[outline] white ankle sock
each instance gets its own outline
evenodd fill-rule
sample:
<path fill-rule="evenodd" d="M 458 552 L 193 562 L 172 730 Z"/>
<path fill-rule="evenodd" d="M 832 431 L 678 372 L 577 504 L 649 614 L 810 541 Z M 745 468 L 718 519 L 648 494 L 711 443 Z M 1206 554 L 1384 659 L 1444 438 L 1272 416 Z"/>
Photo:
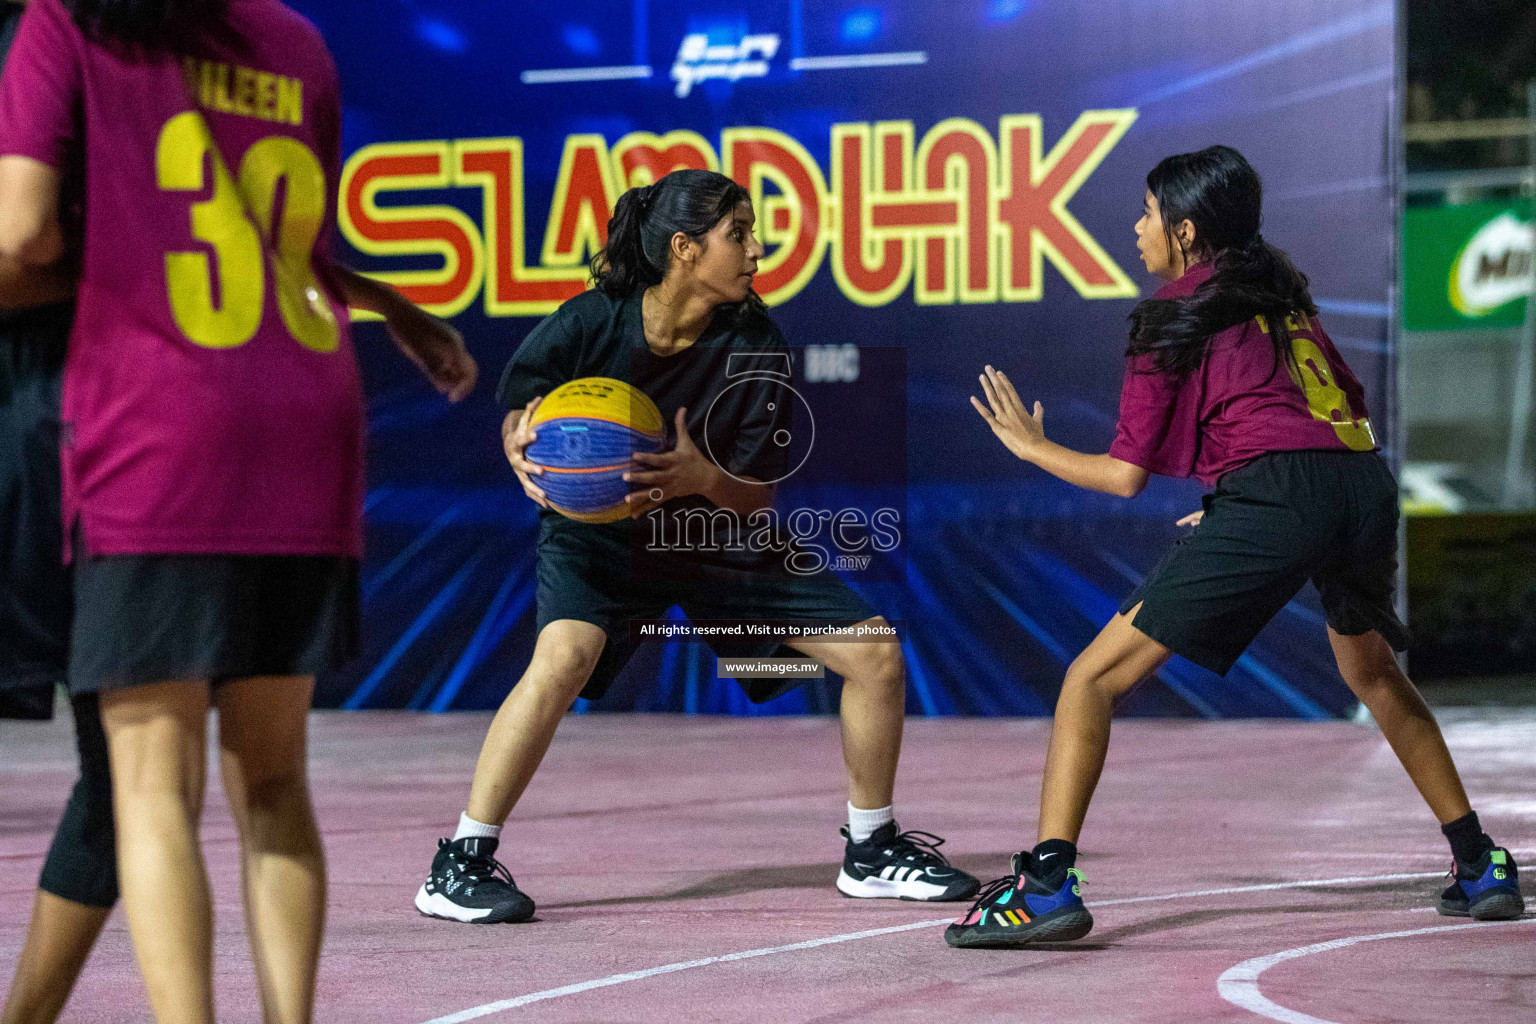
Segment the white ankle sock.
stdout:
<path fill-rule="evenodd" d="M 503 826 L 485 824 L 469 817 L 467 814 L 461 813 L 457 830 L 453 840 L 482 837 L 499 838 Z"/>
<path fill-rule="evenodd" d="M 847 804 L 848 824 L 851 840 L 856 843 L 865 841 L 882 826 L 894 820 L 893 806 L 889 805 L 883 808 L 870 810 L 856 808 L 851 802 Z"/>

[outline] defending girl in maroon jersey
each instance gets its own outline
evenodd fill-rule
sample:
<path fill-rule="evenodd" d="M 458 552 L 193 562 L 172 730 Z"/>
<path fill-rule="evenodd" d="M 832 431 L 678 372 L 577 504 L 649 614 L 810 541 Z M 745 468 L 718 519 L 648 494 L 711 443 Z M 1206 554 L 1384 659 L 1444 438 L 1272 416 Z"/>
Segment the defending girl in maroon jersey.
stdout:
<path fill-rule="evenodd" d="M 1014 855 L 1011 873 L 985 887 L 970 911 L 945 932 L 950 946 L 1016 946 L 1083 937 L 1094 922 L 1079 893 L 1076 845 L 1105 759 L 1115 701 L 1176 655 L 1223 675 L 1262 628 L 1310 581 L 1318 590 L 1339 672 L 1379 726 L 1442 827 L 1455 859 L 1453 884 L 1440 895 L 1440 913 L 1482 919 L 1515 918 L 1524 911 L 1513 858 L 1483 832 L 1433 717 L 1393 656 L 1409 639 L 1394 607 L 1398 510 L 1397 484 L 1377 449 L 1360 386 L 1319 324 L 1306 277 L 1260 234 L 1262 186 L 1251 165 L 1233 149 L 1219 146 L 1166 158 L 1148 175 L 1143 215 L 1137 223 L 1138 248 L 1148 271 L 1168 283 L 1134 310 L 1118 432 L 1108 454 L 1080 453 L 1046 439 L 1040 401 L 1028 412 L 1008 376 L 988 365 L 981 380 L 987 401 L 971 400 L 990 428 L 1017 456 L 1077 486 L 1134 498 L 1152 474 L 1199 478 L 1215 489 L 1204 497 L 1204 510 L 1180 522 L 1196 525 L 1147 576 L 1065 673 L 1044 771 L 1036 846 Z"/>

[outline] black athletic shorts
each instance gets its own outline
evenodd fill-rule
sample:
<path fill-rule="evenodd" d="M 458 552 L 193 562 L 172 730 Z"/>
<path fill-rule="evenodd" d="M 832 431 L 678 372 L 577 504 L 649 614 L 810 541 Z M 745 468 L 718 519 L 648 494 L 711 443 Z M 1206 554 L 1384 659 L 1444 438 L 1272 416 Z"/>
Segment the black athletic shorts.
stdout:
<path fill-rule="evenodd" d="M 171 680 L 206 679 L 214 684 L 246 677 L 309 675 L 336 668 L 357 654 L 359 643 L 358 565 L 353 558 L 294 556 L 117 555 L 78 558 L 75 573 L 75 614 L 69 662 L 69 688 L 74 695 Z"/>
<path fill-rule="evenodd" d="M 61 898 L 89 906 L 108 908 L 116 903 L 118 892 L 111 779 L 107 745 L 99 715 L 99 699 L 97 694 L 82 694 L 71 698 L 81 774 L 72 791 L 44 863 L 38 888 Z"/>
<path fill-rule="evenodd" d="M 689 580 L 667 579 L 678 571 L 647 573 L 644 564 L 634 561 L 630 547 L 611 531 L 544 531 L 538 547 L 537 626 L 540 631 L 552 621 L 571 619 L 596 624 L 607 633 L 607 644 L 580 696 L 593 700 L 602 697 L 637 649 L 630 633 L 630 622 L 660 620 L 674 604 L 693 620 L 780 620 L 844 626 L 874 618 L 878 614 L 846 583 L 829 571 L 803 576 L 782 572 L 689 566 Z M 730 658 L 805 657 L 779 641 L 710 641 L 709 645 L 717 656 Z M 805 683 L 806 679 L 740 679 L 739 683 L 753 703 L 765 703 Z"/>
<path fill-rule="evenodd" d="M 1397 486 L 1385 461 L 1375 452 L 1306 450 L 1271 453 L 1223 475 L 1204 501 L 1205 517 L 1192 533 L 1178 543 L 1119 609 L 1124 615 L 1140 604 L 1132 625 L 1179 656 L 1224 675 L 1263 627 L 1310 580 L 1319 591 L 1328 624 L 1340 634 L 1354 636 L 1377 630 L 1397 651 L 1407 649 L 1410 635 L 1394 609 L 1399 502 Z"/>
<path fill-rule="evenodd" d="M 46 719 L 52 712 L 54 686 L 64 679 L 68 651 L 72 593 L 69 573 L 64 564 L 60 503 L 60 393 L 74 306 L 65 304 L 0 314 L 0 715 Z"/>

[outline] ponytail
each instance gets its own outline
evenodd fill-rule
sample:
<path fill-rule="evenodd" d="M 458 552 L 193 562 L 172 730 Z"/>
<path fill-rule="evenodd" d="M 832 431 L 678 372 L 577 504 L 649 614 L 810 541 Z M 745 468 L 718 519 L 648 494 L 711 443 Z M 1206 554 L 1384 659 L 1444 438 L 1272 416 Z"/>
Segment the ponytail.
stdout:
<path fill-rule="evenodd" d="M 1260 235 L 1262 188 L 1258 175 L 1237 150 L 1219 145 L 1200 152 L 1166 158 L 1147 177 L 1148 188 L 1156 198 L 1169 247 L 1180 245 L 1173 228 L 1187 219 L 1195 226 L 1195 248 L 1184 252 L 1186 263 L 1209 262 L 1214 272 L 1188 296 L 1144 300 L 1132 311 L 1129 356 L 1150 356 L 1155 370 L 1181 379 L 1201 366 L 1213 338 L 1222 331 L 1260 316 L 1264 318 L 1275 353 L 1276 372 L 1281 360 L 1294 370 L 1295 361 L 1285 320 L 1296 313 L 1317 314 L 1307 280 L 1285 252 L 1270 244 Z"/>
<path fill-rule="evenodd" d="M 226 9 L 226 0 L 63 0 L 64 4 L 83 33 L 89 38 L 108 44 L 114 43 L 149 50 L 185 50 L 194 45 L 200 33 L 214 28 L 222 22 Z"/>
<path fill-rule="evenodd" d="M 620 299 L 662 281 L 663 274 L 646 254 L 643 235 L 645 217 L 654 204 L 655 184 L 631 189 L 619 197 L 609 224 L 607 245 L 593 257 L 590 265 L 591 277 L 598 289 L 613 298 Z"/>
<path fill-rule="evenodd" d="M 663 281 L 670 264 L 672 240 L 678 232 L 698 242 L 742 202 L 751 203 L 750 193 L 732 179 L 713 171 L 689 169 L 673 171 L 651 185 L 630 189 L 619 197 L 609 224 L 607 245 L 593 257 L 590 265 L 591 279 L 597 289 L 619 301 Z M 720 308 L 734 322 L 741 323 L 765 313 L 766 306 L 755 292 L 749 292 L 744 301 Z"/>

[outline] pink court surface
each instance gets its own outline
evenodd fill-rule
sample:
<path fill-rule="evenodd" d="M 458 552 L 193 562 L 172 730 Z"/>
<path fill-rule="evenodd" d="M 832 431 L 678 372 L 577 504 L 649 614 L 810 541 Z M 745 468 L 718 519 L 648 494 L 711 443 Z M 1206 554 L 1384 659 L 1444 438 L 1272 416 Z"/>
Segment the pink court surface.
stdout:
<path fill-rule="evenodd" d="M 590 717 L 569 719 L 508 829 L 502 855 L 540 910 L 529 925 L 468 926 L 418 917 L 410 902 L 436 844 L 460 811 L 487 716 L 317 713 L 313 719 L 313 783 L 331 870 L 330 917 L 317 1020 L 401 1024 L 529 1020 L 563 1022 L 1127 1022 L 1530 1022 L 1536 1019 L 1536 919 L 1476 926 L 1431 911 L 1449 857 L 1432 820 L 1374 727 L 1350 724 L 1120 722 L 1082 849 L 1096 931 L 1078 944 L 1021 951 L 956 951 L 942 943 L 942 925 L 963 906 L 841 899 L 832 886 L 841 857 L 842 773 L 835 720 Z M 909 723 L 897 804 L 903 826 L 940 832 L 955 863 L 989 879 L 1030 836 L 1048 725 L 1043 721 L 922 720 Z M 0 965 L 7 980 L 18 952 L 40 862 L 74 773 L 68 725 L 1 724 L 0 736 Z M 1447 713 L 1446 732 L 1485 823 L 1501 842 L 1536 862 L 1536 712 L 1483 710 Z M 217 900 L 217 979 L 221 1021 L 259 1021 L 237 890 L 234 829 L 214 785 L 203 833 Z M 85 1023 L 150 1020 L 120 911 L 111 919 L 64 1018 Z"/>

